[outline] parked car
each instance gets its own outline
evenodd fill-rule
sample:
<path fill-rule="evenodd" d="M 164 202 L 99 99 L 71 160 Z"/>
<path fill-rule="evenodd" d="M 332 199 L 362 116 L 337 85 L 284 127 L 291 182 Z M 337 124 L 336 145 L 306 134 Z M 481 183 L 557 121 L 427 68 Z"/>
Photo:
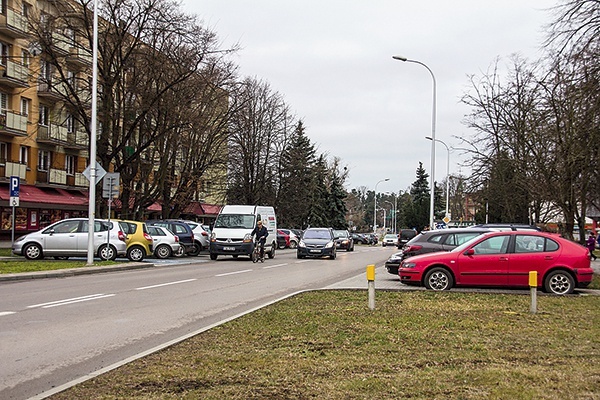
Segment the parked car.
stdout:
<path fill-rule="evenodd" d="M 327 256 L 331 258 L 332 260 L 336 258 L 336 252 L 335 237 L 332 228 L 307 228 L 304 232 L 297 249 L 297 258 L 301 259 L 307 257 L 322 257 Z"/>
<path fill-rule="evenodd" d="M 151 235 L 149 234 L 146 223 L 137 221 L 123 220 L 115 220 L 120 226 L 122 231 L 126 234 L 127 254 L 127 258 L 131 261 L 135 261 L 137 262 L 142 261 L 146 257 L 153 254 L 153 240 Z"/>
<path fill-rule="evenodd" d="M 194 221 L 184 220 L 183 222 L 187 223 L 191 228 L 194 235 L 194 240 L 200 247 L 200 251 L 204 250 L 208 250 L 209 246 L 210 232 L 205 229 L 203 225 L 199 223 Z"/>
<path fill-rule="evenodd" d="M 190 226 L 182 220 L 150 220 L 145 222 L 149 225 L 161 226 L 170 230 L 174 234 L 178 236 L 180 245 L 184 246 L 184 254 L 192 256 L 197 256 L 200 252 L 200 246 L 194 239 L 194 234 Z"/>
<path fill-rule="evenodd" d="M 395 271 L 395 275 L 398 275 L 398 270 L 401 263 L 403 259 L 403 253 L 404 252 L 400 251 L 393 254 L 386 260 L 385 265 L 385 266 L 387 270 L 392 275 L 394 270 Z"/>
<path fill-rule="evenodd" d="M 31 260 L 35 260 L 51 256 L 62 259 L 70 257 L 86 257 L 88 252 L 88 232 L 89 218 L 71 218 L 59 221 L 41 230 L 27 234 L 16 239 L 12 247 L 12 252 L 16 255 L 22 255 Z M 126 236 L 117 222 L 95 219 L 93 240 L 94 248 L 93 253 L 102 260 L 113 260 L 119 256 L 125 256 L 127 251 Z"/>
<path fill-rule="evenodd" d="M 384 247 L 389 246 L 397 246 L 398 242 L 398 236 L 395 234 L 386 234 L 383 238 L 382 242 L 382 246 Z"/>
<path fill-rule="evenodd" d="M 593 272 L 587 248 L 556 235 L 533 231 L 512 231 L 490 232 L 480 235 L 449 252 L 441 252 L 416 256 L 403 260 L 399 270 L 399 276 L 402 283 L 423 286 L 432 290 L 448 290 L 455 286 L 529 287 L 529 272 L 537 272 L 537 286 L 546 292 L 561 295 L 572 293 L 575 288 L 587 287 L 592 280 Z"/>
<path fill-rule="evenodd" d="M 175 255 L 183 255 L 183 248 L 179 242 L 179 237 L 166 228 L 159 226 L 154 226 L 148 226 L 148 230 L 153 239 L 154 257 L 161 259 L 165 259 Z"/>
<path fill-rule="evenodd" d="M 337 239 L 336 240 L 336 246 L 338 250 L 354 251 L 354 241 L 351 234 L 346 230 L 334 230 L 334 235 Z"/>
<path fill-rule="evenodd" d="M 483 228 L 450 228 L 430 231 L 423 231 L 408 242 L 405 245 L 402 249 L 400 258 L 405 259 L 416 255 L 434 252 L 445 251 L 449 251 L 463 243 L 470 240 L 475 237 L 491 230 Z M 386 268 L 389 273 L 394 275 L 398 275 L 398 267 L 399 263 L 386 263 Z"/>
<path fill-rule="evenodd" d="M 297 247 L 299 240 L 298 236 L 297 236 L 293 230 L 289 229 L 280 229 L 277 231 L 280 231 L 287 235 L 288 235 L 287 242 L 287 247 L 294 249 Z"/>
<path fill-rule="evenodd" d="M 277 248 L 280 249 L 290 247 L 290 236 L 281 230 L 279 228 L 277 231 Z"/>
<path fill-rule="evenodd" d="M 352 237 L 355 244 L 369 244 L 369 240 L 362 234 L 356 233 L 352 233 Z"/>
<path fill-rule="evenodd" d="M 535 225 L 522 224 L 514 223 L 490 223 L 486 224 L 480 224 L 471 226 L 470 228 L 487 228 L 497 230 L 528 230 L 541 231 L 541 229 Z"/>
<path fill-rule="evenodd" d="M 417 232 L 413 229 L 401 229 L 398 235 L 398 242 L 397 247 L 400 249 L 409 241 L 417 235 Z"/>

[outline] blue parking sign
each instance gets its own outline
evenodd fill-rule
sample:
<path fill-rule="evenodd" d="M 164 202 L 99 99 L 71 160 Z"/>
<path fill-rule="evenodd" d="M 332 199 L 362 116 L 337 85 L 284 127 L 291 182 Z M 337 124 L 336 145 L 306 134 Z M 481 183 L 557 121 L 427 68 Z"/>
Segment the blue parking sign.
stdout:
<path fill-rule="evenodd" d="M 20 183 L 20 178 L 17 176 L 11 176 L 10 179 L 10 197 L 19 197 Z"/>

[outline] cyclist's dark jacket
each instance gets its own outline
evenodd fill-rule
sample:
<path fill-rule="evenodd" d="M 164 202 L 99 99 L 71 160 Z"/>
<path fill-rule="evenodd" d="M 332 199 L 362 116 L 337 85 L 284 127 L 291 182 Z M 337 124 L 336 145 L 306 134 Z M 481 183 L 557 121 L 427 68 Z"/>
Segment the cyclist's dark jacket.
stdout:
<path fill-rule="evenodd" d="M 255 227 L 251 233 L 251 237 L 252 236 L 256 235 L 256 240 L 265 243 L 268 235 L 268 231 L 266 227 L 263 224 L 263 226 L 259 228 L 258 226 Z"/>

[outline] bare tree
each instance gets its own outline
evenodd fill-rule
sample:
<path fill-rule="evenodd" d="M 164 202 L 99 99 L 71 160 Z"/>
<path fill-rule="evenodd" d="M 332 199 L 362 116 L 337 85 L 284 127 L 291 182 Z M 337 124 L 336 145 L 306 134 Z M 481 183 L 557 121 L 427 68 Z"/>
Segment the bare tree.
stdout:
<path fill-rule="evenodd" d="M 292 134 L 292 116 L 281 95 L 272 91 L 268 83 L 251 78 L 245 78 L 237 94 L 232 100 L 232 105 L 236 111 L 232 117 L 229 124 L 230 138 L 228 149 L 229 156 L 228 185 L 228 200 L 235 203 L 248 204 L 276 204 L 276 190 L 278 186 L 278 175 L 282 150 L 281 143 L 287 142 L 287 137 Z"/>

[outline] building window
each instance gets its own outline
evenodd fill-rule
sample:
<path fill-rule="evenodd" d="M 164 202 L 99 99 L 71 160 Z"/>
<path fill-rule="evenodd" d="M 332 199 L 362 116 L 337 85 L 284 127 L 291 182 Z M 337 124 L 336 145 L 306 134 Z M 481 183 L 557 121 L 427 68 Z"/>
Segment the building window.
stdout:
<path fill-rule="evenodd" d="M 73 115 L 72 114 L 68 114 L 66 120 L 67 132 L 69 133 L 73 133 L 75 130 L 75 120 Z"/>
<path fill-rule="evenodd" d="M 48 126 L 49 118 L 49 112 L 48 107 L 44 105 L 40 105 L 39 108 L 39 120 L 38 124 L 44 126 Z"/>
<path fill-rule="evenodd" d="M 0 115 L 6 115 L 8 99 L 8 95 L 5 93 L 0 92 Z"/>
<path fill-rule="evenodd" d="M 21 115 L 26 116 L 30 115 L 29 114 L 29 99 L 23 98 L 21 98 Z"/>
<path fill-rule="evenodd" d="M 76 156 L 72 155 L 66 155 L 65 162 L 65 167 L 67 175 L 74 175 L 75 171 L 76 160 Z"/>
<path fill-rule="evenodd" d="M 38 153 L 38 170 L 41 171 L 48 171 L 50 167 L 51 157 L 51 153 L 48 151 L 44 150 L 40 150 Z"/>
<path fill-rule="evenodd" d="M 7 64 L 9 53 L 9 45 L 3 42 L 0 42 L 0 65 L 6 66 Z"/>
<path fill-rule="evenodd" d="M 4 142 L 0 142 L 0 164 L 5 164 L 7 160 L 8 148 L 8 144 Z"/>
<path fill-rule="evenodd" d="M 25 146 L 20 146 L 19 159 L 19 163 L 24 165 L 28 165 L 29 155 L 28 157 L 29 151 L 29 147 Z"/>
<path fill-rule="evenodd" d="M 30 55 L 28 51 L 26 50 L 22 50 L 21 54 L 23 66 L 28 67 L 29 67 L 30 61 Z"/>

